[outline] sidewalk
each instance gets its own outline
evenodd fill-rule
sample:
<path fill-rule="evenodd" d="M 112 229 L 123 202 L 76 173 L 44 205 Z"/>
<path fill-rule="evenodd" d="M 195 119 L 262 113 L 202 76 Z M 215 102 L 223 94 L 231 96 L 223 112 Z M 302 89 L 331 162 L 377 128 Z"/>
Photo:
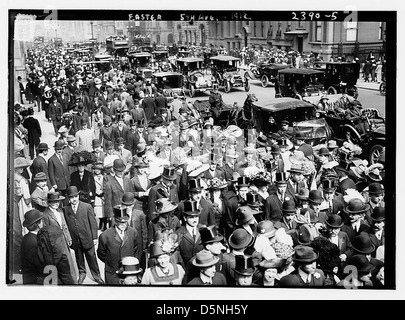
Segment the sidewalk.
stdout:
<path fill-rule="evenodd" d="M 379 89 L 380 83 L 376 82 L 365 82 L 363 78 L 359 78 L 357 81 L 357 85 L 356 83 L 357 88 L 365 89 L 370 90 L 379 91 Z"/>

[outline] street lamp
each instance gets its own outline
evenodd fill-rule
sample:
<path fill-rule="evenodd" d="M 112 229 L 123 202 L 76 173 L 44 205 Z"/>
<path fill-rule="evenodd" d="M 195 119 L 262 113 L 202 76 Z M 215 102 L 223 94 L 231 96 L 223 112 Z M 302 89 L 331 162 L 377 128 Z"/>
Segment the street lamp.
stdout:
<path fill-rule="evenodd" d="M 94 39 L 93 30 L 93 21 L 90 22 L 91 25 L 91 29 L 92 39 Z"/>

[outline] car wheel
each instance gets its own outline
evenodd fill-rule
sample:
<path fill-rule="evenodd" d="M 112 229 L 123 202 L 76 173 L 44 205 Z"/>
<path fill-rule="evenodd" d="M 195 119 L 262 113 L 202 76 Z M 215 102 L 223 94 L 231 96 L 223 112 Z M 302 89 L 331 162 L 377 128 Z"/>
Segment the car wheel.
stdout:
<path fill-rule="evenodd" d="M 189 94 L 190 98 L 193 98 L 195 95 L 195 89 L 193 85 L 190 85 Z"/>
<path fill-rule="evenodd" d="M 231 85 L 229 81 L 225 81 L 224 88 L 225 93 L 229 93 L 231 89 Z"/>
<path fill-rule="evenodd" d="M 378 161 L 378 159 L 382 152 L 384 147 L 382 145 L 376 144 L 370 149 L 369 158 L 369 163 L 372 164 L 377 163 Z"/>
<path fill-rule="evenodd" d="M 245 86 L 245 90 L 247 93 L 250 89 L 250 84 L 248 80 L 246 78 L 245 81 L 246 79 Z"/>
<path fill-rule="evenodd" d="M 300 94 L 296 94 L 294 97 L 294 98 L 299 100 L 303 100 L 302 96 Z"/>
<path fill-rule="evenodd" d="M 384 82 L 382 82 L 379 87 L 379 90 L 380 94 L 385 96 L 386 94 L 386 83 Z"/>
<path fill-rule="evenodd" d="M 267 76 L 268 75 L 263 75 L 261 78 L 262 87 L 266 88 L 268 86 L 269 80 Z"/>
<path fill-rule="evenodd" d="M 329 87 L 327 91 L 329 95 L 330 94 L 337 94 L 337 90 L 333 87 Z"/>

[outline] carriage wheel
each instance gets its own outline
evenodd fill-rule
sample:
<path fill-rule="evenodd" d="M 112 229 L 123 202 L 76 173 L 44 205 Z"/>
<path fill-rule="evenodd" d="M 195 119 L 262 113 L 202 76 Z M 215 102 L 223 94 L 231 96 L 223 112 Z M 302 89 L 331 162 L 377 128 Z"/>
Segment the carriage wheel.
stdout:
<path fill-rule="evenodd" d="M 261 78 L 262 87 L 266 88 L 268 86 L 269 80 L 267 76 L 268 75 L 263 75 Z"/>
<path fill-rule="evenodd" d="M 383 146 L 378 144 L 376 144 L 370 149 L 369 158 L 369 163 L 372 164 L 377 163 L 378 161 L 378 159 L 381 154 L 383 150 Z"/>
<path fill-rule="evenodd" d="M 330 94 L 337 94 L 337 90 L 333 87 L 331 87 L 333 86 L 329 87 L 327 91 L 329 95 Z"/>

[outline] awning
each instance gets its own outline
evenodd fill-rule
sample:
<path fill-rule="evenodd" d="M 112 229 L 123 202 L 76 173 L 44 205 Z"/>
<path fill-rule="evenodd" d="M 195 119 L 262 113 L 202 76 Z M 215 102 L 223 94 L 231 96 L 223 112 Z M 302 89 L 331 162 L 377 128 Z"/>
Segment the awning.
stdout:
<path fill-rule="evenodd" d="M 285 35 L 290 35 L 303 36 L 307 36 L 309 32 L 306 30 L 294 30 L 290 31 L 284 32 Z"/>

